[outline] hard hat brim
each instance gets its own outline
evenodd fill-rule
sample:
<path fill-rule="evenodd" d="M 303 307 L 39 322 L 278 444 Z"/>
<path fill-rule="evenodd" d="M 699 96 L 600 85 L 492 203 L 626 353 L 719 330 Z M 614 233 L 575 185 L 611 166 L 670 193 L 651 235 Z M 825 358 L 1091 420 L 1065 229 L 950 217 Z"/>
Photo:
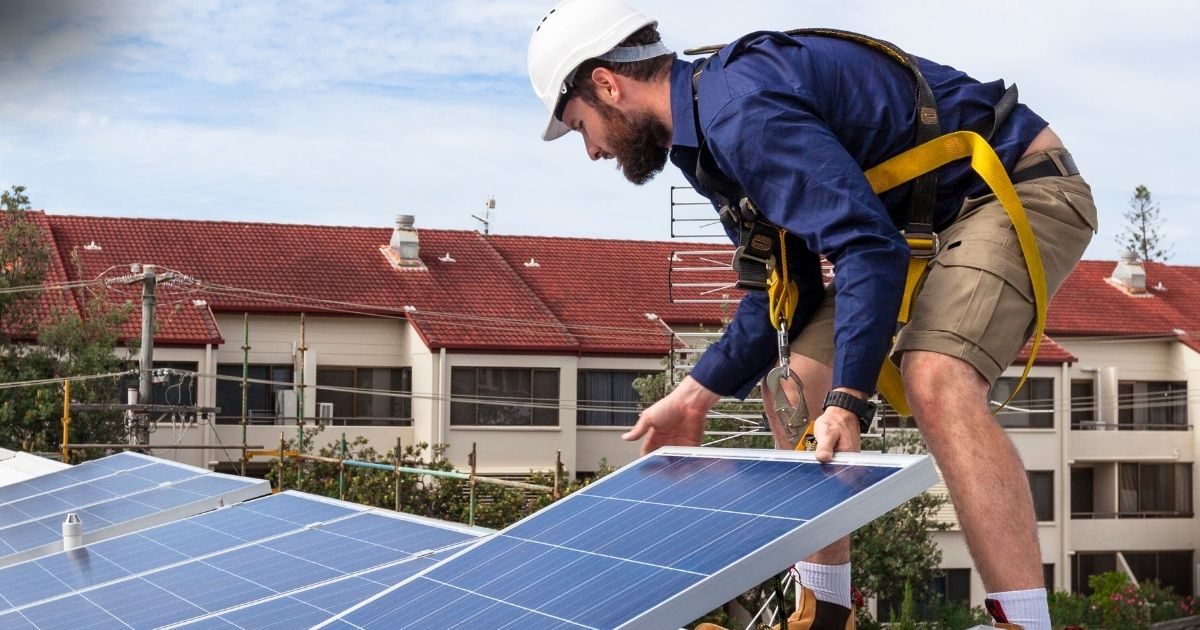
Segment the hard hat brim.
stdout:
<path fill-rule="evenodd" d="M 543 141 L 552 141 L 562 137 L 570 132 L 570 128 L 551 114 L 548 122 L 542 136 Z"/>

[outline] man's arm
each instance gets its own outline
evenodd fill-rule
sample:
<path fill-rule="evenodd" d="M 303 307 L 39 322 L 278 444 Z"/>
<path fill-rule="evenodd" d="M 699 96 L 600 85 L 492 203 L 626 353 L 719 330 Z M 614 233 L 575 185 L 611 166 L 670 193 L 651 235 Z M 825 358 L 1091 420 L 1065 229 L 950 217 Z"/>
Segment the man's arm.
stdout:
<path fill-rule="evenodd" d="M 816 114 L 814 102 L 799 89 L 788 91 L 758 90 L 731 100 L 715 117 L 706 134 L 716 163 L 728 175 L 740 183 L 770 221 L 784 228 L 834 263 L 836 284 L 834 387 L 866 393 L 874 391 L 878 372 L 891 343 L 903 288 L 908 248 L 878 197 L 872 192 L 860 166 Z"/>

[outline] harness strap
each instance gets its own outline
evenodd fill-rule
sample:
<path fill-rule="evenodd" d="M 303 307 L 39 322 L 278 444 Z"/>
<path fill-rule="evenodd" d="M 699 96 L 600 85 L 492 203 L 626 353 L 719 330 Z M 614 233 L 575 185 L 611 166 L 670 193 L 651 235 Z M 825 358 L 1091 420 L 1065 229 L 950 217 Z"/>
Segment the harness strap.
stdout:
<path fill-rule="evenodd" d="M 968 131 L 959 131 L 942 136 L 891 158 L 867 171 L 866 176 L 874 191 L 878 194 L 955 160 L 970 157 L 973 170 L 981 177 L 1000 201 L 1013 225 L 1026 265 L 1034 296 L 1036 320 L 1031 351 L 1019 381 L 1012 394 L 995 412 L 1007 405 L 1026 380 L 1038 352 L 1045 327 L 1049 297 L 1043 265 L 1036 239 L 1022 204 L 999 158 L 988 142 L 979 134 Z M 903 415 L 912 415 L 896 367 L 889 359 L 881 372 L 879 388 L 893 408 Z M 905 302 L 909 302 L 929 258 L 911 260 L 905 291 Z"/>
<path fill-rule="evenodd" d="M 940 120 L 935 97 L 919 66 L 918 59 L 889 42 L 854 32 L 828 28 L 806 28 L 784 31 L 789 36 L 805 35 L 830 37 L 851 41 L 872 49 L 889 57 L 907 69 L 913 75 L 916 107 L 916 135 L 914 146 L 923 144 L 942 135 Z M 938 186 L 938 172 L 933 170 L 921 174 L 914 179 L 910 196 L 905 234 L 928 238 L 933 235 L 933 214 Z"/>

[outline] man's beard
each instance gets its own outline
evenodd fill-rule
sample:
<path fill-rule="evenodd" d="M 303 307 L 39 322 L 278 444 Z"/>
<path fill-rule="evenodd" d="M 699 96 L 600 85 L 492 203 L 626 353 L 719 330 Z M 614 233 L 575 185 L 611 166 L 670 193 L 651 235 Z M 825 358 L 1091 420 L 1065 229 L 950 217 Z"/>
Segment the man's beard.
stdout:
<path fill-rule="evenodd" d="M 637 185 L 642 185 L 648 182 L 664 168 L 668 157 L 668 150 L 671 140 L 671 134 L 667 126 L 650 114 L 642 112 L 628 116 L 615 108 L 601 102 L 598 108 L 599 112 L 609 126 L 609 143 L 619 167 L 626 179 Z"/>

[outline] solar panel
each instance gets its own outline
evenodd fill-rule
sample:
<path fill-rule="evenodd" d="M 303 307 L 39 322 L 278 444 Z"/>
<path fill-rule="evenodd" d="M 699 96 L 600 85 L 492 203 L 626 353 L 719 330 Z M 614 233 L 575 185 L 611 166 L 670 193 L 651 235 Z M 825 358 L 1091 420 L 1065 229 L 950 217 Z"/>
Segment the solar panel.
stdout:
<path fill-rule="evenodd" d="M 454 550 L 472 540 L 473 536 L 439 552 L 396 562 L 381 568 L 356 573 L 309 587 L 295 590 L 196 619 L 174 627 L 190 630 L 220 629 L 265 630 L 287 630 L 300 627 L 309 627 L 322 622 L 334 614 L 383 591 L 406 578 L 435 565 L 452 554 Z"/>
<path fill-rule="evenodd" d="M 833 464 L 817 464 L 811 454 L 782 451 L 699 448 L 666 448 L 644 458 L 325 622 L 328 628 L 444 628 L 448 627 L 529 628 L 679 628 L 928 488 L 938 479 L 928 456 L 843 454 Z"/>
<path fill-rule="evenodd" d="M 401 578 L 437 562 L 428 551 L 469 542 L 478 534 L 472 528 L 402 515 L 289 491 L 5 568 L 0 573 L 0 627 L 44 628 L 102 626 L 158 627 L 194 621 L 220 626 L 257 619 L 290 619 L 314 617 L 314 623 L 384 588 Z M 273 601 L 264 613 L 246 604 Z"/>
<path fill-rule="evenodd" d="M 211 510 L 221 503 L 232 504 L 269 493 L 269 481 L 220 474 L 135 453 L 122 453 L 0 488 L 0 568 L 62 550 L 62 523 L 68 514 L 75 513 L 82 522 L 84 543 L 93 542 Z"/>

